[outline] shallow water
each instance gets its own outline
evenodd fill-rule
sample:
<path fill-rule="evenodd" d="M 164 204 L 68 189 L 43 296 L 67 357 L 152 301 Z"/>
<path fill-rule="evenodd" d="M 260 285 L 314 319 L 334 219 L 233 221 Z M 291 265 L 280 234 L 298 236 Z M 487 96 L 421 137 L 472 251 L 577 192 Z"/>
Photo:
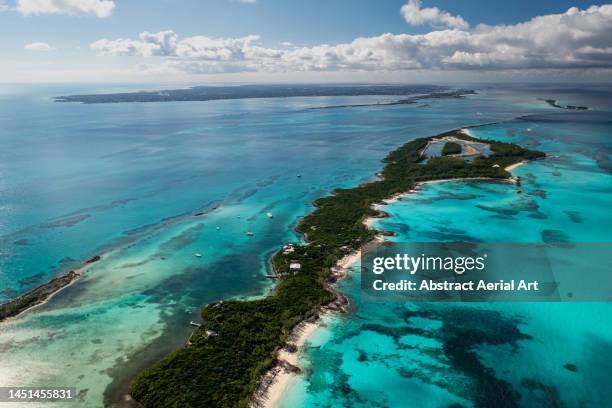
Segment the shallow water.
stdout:
<path fill-rule="evenodd" d="M 91 266 L 77 283 L 56 295 L 48 304 L 0 325 L 0 385 L 74 386 L 79 389 L 82 406 L 93 407 L 119 402 L 129 379 L 141 368 L 184 343 L 202 304 L 224 298 L 263 295 L 271 284 L 265 277 L 268 256 L 284 243 L 301 239 L 292 231 L 299 217 L 311 210 L 310 202 L 337 187 L 353 186 L 372 177 L 389 151 L 409 140 L 468 125 L 509 120 L 521 115 L 559 113 L 529 95 L 489 90 L 463 100 L 434 100 L 414 105 L 315 110 L 311 107 L 378 101 L 382 98 L 298 98 L 178 103 L 98 105 L 57 104 L 50 101 L 49 96 L 93 91 L 60 87 L 2 88 L 0 97 L 0 185 L 0 299 L 6 299 L 76 266 L 96 253 L 107 253 L 103 260 Z M 376 368 L 376 378 L 407 389 L 393 403 L 409 397 L 448 403 L 464 401 L 465 397 L 414 378 L 407 383 L 404 376 L 385 371 L 384 360 Z M 394 353 L 388 338 L 373 330 L 360 333 L 359 320 L 349 319 L 336 327 L 357 329 L 358 343 L 369 342 L 385 353 Z M 367 319 L 403 325 L 383 309 L 367 310 Z M 377 385 L 353 374 L 348 390 L 375 385 L 368 393 L 378 395 Z M 358 363 L 340 354 L 347 373 L 360 373 Z M 323 356 L 312 364 L 316 375 L 326 376 L 319 368 L 327 359 Z M 427 341 L 406 335 L 399 340 L 404 343 Z M 402 366 L 410 356 L 397 355 Z M 329 404 L 335 399 L 324 397 L 320 403 Z M 424 346 L 434 348 L 436 339 Z"/>

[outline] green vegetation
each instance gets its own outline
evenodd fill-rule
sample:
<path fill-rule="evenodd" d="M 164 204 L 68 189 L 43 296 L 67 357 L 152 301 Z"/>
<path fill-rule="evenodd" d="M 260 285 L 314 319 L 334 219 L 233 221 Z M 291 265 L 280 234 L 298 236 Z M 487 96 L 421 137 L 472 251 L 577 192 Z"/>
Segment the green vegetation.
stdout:
<path fill-rule="evenodd" d="M 281 277 L 274 294 L 266 298 L 252 301 L 228 301 L 206 306 L 202 312 L 204 323 L 191 337 L 191 345 L 173 353 L 139 375 L 132 385 L 132 396 L 146 407 L 244 407 L 248 406 L 263 374 L 274 365 L 276 352 L 286 341 L 290 332 L 299 322 L 317 314 L 320 307 L 331 302 L 336 297 L 326 283 L 330 278 L 330 268 L 345 255 L 372 239 L 375 233 L 363 224 L 365 218 L 377 215 L 371 205 L 395 194 L 409 190 L 419 181 L 472 177 L 506 178 L 511 175 L 503 168 L 520 161 L 543 157 L 544 153 L 525 149 L 513 144 L 489 141 L 493 154 L 488 157 L 480 157 L 469 163 L 458 157 L 436 157 L 423 164 L 421 152 L 432 138 L 421 138 L 408 143 L 387 155 L 381 180 L 349 189 L 338 189 L 331 195 L 315 201 L 316 210 L 304 218 L 297 229 L 304 234 L 309 244 L 295 246 L 295 252 L 286 255 L 281 251 L 275 254 L 272 261 L 276 273 Z M 302 265 L 301 271 L 296 274 L 289 272 L 289 263 L 296 261 Z M 481 141 L 454 131 L 440 136 L 456 136 L 468 140 Z"/>
<path fill-rule="evenodd" d="M 442 156 L 461 154 L 462 150 L 462 145 L 458 143 L 452 142 L 446 142 L 441 152 Z"/>
<path fill-rule="evenodd" d="M 53 279 L 46 283 L 31 290 L 26 293 L 0 305 L 0 321 L 17 315 L 22 312 L 47 300 L 51 295 L 69 284 L 80 275 L 71 270 L 70 272 L 62 276 Z"/>

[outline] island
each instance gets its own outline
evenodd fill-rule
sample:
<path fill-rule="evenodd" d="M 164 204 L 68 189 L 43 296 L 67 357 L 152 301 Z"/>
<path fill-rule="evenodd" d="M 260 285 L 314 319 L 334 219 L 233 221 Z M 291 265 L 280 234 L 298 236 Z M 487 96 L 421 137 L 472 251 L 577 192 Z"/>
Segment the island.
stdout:
<path fill-rule="evenodd" d="M 445 143 L 444 147 L 442 149 L 441 154 L 444 156 L 461 154 L 462 150 L 463 150 L 461 144 L 454 142 L 450 142 L 450 141 Z"/>
<path fill-rule="evenodd" d="M 71 271 L 63 275 L 55 278 L 35 288 L 0 305 L 0 322 L 10 317 L 14 317 L 31 308 L 41 304 L 48 300 L 52 295 L 70 284 L 81 275 L 75 271 Z"/>
<path fill-rule="evenodd" d="M 427 85 L 377 85 L 359 84 L 337 85 L 313 85 L 296 84 L 292 85 L 247 85 L 225 86 L 199 86 L 182 89 L 117 93 L 76 95 L 60 96 L 52 98 L 57 102 L 78 102 L 86 104 L 115 103 L 142 102 L 167 102 L 200 101 L 257 98 L 300 97 L 340 96 L 410 96 L 410 98 L 402 99 L 390 104 L 411 104 L 420 99 L 453 98 L 475 93 L 473 90 L 460 89 L 456 90 L 448 87 Z"/>
<path fill-rule="evenodd" d="M 165 407 L 233 407 L 264 406 L 267 398 L 266 391 L 275 380 L 266 374 L 274 370 L 300 370 L 278 358 L 283 348 L 294 354 L 298 348 L 290 341 L 306 322 L 317 320 L 323 307 L 340 310 L 348 301 L 336 293 L 333 283 L 340 277 L 336 270 L 365 245 L 371 244 L 379 234 L 365 223 L 368 218 L 387 216 L 375 207 L 385 200 L 411 191 L 418 183 L 456 179 L 514 180 L 506 168 L 546 156 L 543 152 L 525 149 L 519 145 L 475 138 L 463 130 L 454 130 L 437 136 L 412 140 L 389 154 L 384 160 L 385 165 L 377 180 L 352 188 L 335 190 L 331 195 L 314 201 L 315 210 L 303 218 L 296 229 L 304 235 L 305 243 L 287 244 L 272 257 L 272 265 L 279 282 L 271 295 L 257 300 L 232 300 L 206 305 L 201 312 L 203 322 L 192 334 L 186 346 L 172 353 L 139 374 L 131 385 L 131 396 L 146 408 Z M 455 138 L 471 143 L 487 144 L 492 154 L 477 156 L 471 162 L 456 156 L 426 157 L 423 152 L 432 140 Z"/>
<path fill-rule="evenodd" d="M 557 102 L 557 100 L 553 99 L 540 99 L 548 104 L 553 107 L 561 109 L 574 110 L 588 110 L 589 108 L 585 106 L 567 105 L 562 105 Z"/>
<path fill-rule="evenodd" d="M 40 305 L 46 302 L 54 295 L 61 290 L 75 282 L 90 265 L 103 259 L 101 255 L 95 255 L 85 261 L 82 267 L 68 272 L 54 278 L 45 283 L 30 290 L 21 295 L 15 297 L 0 305 L 0 322 L 10 317 L 14 317 L 32 308 Z"/>

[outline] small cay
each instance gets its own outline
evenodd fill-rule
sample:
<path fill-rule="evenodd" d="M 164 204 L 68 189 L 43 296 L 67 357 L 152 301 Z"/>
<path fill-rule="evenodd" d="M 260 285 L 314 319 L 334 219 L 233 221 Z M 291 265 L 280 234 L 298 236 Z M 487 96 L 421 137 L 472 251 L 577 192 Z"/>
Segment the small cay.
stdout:
<path fill-rule="evenodd" d="M 0 305 L 0 321 L 16 316 L 28 310 L 45 302 L 58 292 L 80 277 L 85 267 L 102 260 L 102 255 L 95 255 L 87 260 L 82 268 L 74 270 L 53 279 L 31 290 Z"/>
<path fill-rule="evenodd" d="M 25 311 L 46 301 L 52 295 L 71 283 L 80 276 L 77 272 L 71 271 L 64 275 L 53 279 L 46 283 L 31 290 L 26 293 L 0 305 L 0 321 L 10 317 L 16 316 Z"/>

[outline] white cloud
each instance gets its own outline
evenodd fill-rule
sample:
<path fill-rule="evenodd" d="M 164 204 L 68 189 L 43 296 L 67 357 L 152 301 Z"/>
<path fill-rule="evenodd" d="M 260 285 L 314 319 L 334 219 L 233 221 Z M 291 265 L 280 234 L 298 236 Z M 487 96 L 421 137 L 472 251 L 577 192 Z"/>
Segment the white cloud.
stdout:
<path fill-rule="evenodd" d="M 254 47 L 253 43 L 259 40 L 259 36 L 253 35 L 236 38 L 214 38 L 202 36 L 189 37 L 179 41 L 176 33 L 172 31 L 164 31 L 156 33 L 142 32 L 138 40 L 128 39 L 119 39 L 113 40 L 103 39 L 92 43 L 90 47 L 102 55 L 128 56 L 138 56 L 145 57 L 158 56 L 201 61 L 221 62 L 244 61 L 256 55 L 258 47 Z"/>
<path fill-rule="evenodd" d="M 91 48 L 102 55 L 157 57 L 163 59 L 162 68 L 192 73 L 257 72 L 359 71 L 390 72 L 416 70 L 442 71 L 447 70 L 504 70 L 596 68 L 612 71 L 612 4 L 581 9 L 571 8 L 566 13 L 541 16 L 516 25 L 479 25 L 472 29 L 445 29 L 419 35 L 399 34 L 384 34 L 373 37 L 360 37 L 350 42 L 333 45 L 325 44 L 308 47 L 289 47 L 269 48 L 261 45 L 257 35 L 234 38 L 216 38 L 197 36 L 181 39 L 173 30 L 156 33 L 142 32 L 138 39 L 103 39 L 91 44 Z"/>
<path fill-rule="evenodd" d="M 49 43 L 41 42 L 35 42 L 33 43 L 25 44 L 24 49 L 30 51 L 45 52 L 54 51 L 57 49 L 47 44 Z"/>
<path fill-rule="evenodd" d="M 74 16 L 93 16 L 101 18 L 110 17 L 115 6 L 114 0 L 17 0 L 17 5 L 16 10 L 23 15 L 50 14 L 64 14 Z"/>
<path fill-rule="evenodd" d="M 416 26 L 423 25 L 429 25 L 435 27 L 445 27 L 457 29 L 466 30 L 469 28 L 469 24 L 460 16 L 454 16 L 447 12 L 436 7 L 426 8 L 421 8 L 421 0 L 409 0 L 406 4 L 401 7 L 401 13 L 408 24 Z"/>

